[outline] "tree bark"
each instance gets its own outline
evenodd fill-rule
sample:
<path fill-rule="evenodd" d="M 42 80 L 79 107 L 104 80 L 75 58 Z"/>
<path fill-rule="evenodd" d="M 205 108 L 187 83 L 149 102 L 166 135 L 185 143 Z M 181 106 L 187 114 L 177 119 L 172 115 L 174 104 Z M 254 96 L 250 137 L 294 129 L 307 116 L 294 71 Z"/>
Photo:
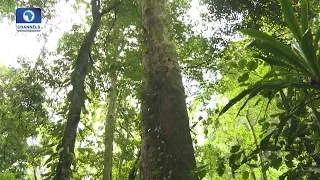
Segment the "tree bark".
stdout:
<path fill-rule="evenodd" d="M 104 142 L 105 146 L 104 157 L 103 180 L 112 180 L 112 168 L 113 148 L 114 135 L 115 123 L 115 107 L 117 96 L 117 88 L 116 90 L 117 80 L 115 76 L 111 78 L 111 84 L 110 89 L 108 111 L 106 120 L 105 125 L 105 137 Z"/>
<path fill-rule="evenodd" d="M 37 167 L 35 166 L 34 165 L 33 170 L 34 180 L 38 180 L 37 175 Z"/>
<path fill-rule="evenodd" d="M 191 172 L 195 167 L 195 160 L 185 99 L 185 95 L 176 49 L 168 31 L 169 24 L 166 12 L 169 10 L 169 0 L 142 0 L 143 31 L 145 50 L 143 60 L 144 71 L 142 97 L 142 136 L 140 174 L 142 180 L 161 180 L 165 179 L 182 180 L 193 180 L 197 178 L 191 176 Z"/>
<path fill-rule="evenodd" d="M 96 0 L 91 0 L 92 9 L 92 13 L 93 21 L 92 25 L 83 42 L 78 52 L 74 71 L 71 75 L 71 84 L 73 87 L 68 98 L 70 103 L 68 115 L 66 125 L 63 133 L 62 142 L 59 146 L 59 160 L 58 165 L 56 169 L 55 179 L 60 180 L 66 180 L 70 179 L 71 173 L 71 166 L 74 156 L 74 148 L 76 139 L 76 135 L 79 121 L 80 121 L 81 109 L 83 107 L 85 100 L 85 79 L 88 72 L 87 68 L 88 64 L 89 52 L 97 32 L 100 25 L 101 17 L 115 8 L 120 3 L 118 1 L 100 13 L 97 4 Z"/>

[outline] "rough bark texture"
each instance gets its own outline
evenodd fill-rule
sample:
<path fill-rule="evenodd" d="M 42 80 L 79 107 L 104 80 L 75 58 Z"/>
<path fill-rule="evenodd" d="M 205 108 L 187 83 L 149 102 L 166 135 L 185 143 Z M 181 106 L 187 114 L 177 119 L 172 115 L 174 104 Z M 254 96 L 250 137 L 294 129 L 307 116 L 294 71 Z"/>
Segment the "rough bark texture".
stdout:
<path fill-rule="evenodd" d="M 70 179 L 71 173 L 71 166 L 73 159 L 74 153 L 74 149 L 76 138 L 76 134 L 81 113 L 81 108 L 83 107 L 85 99 L 85 80 L 87 73 L 89 51 L 93 42 L 99 27 L 102 15 L 106 14 L 116 7 L 120 3 L 117 2 L 106 9 L 100 13 L 98 9 L 96 0 L 91 0 L 92 9 L 93 23 L 82 44 L 78 52 L 75 68 L 71 76 L 71 85 L 74 87 L 70 93 L 69 100 L 70 103 L 67 121 L 63 134 L 62 142 L 60 146 L 61 151 L 59 155 L 59 160 L 58 165 L 56 170 L 55 179 L 60 180 L 66 180 Z"/>
<path fill-rule="evenodd" d="M 143 86 L 142 109 L 142 138 L 140 174 L 142 180 L 161 180 L 165 179 L 180 180 L 193 180 L 197 178 L 192 177 L 190 172 L 195 169 L 195 161 L 186 106 L 184 89 L 175 46 L 168 32 L 169 23 L 166 15 L 169 8 L 169 4 L 168 0 L 142 0 L 142 9 L 145 49 L 143 60 L 144 71 Z"/>
<path fill-rule="evenodd" d="M 117 81 L 116 77 L 112 77 L 111 82 L 109 98 L 108 112 L 105 124 L 105 137 L 104 142 L 105 146 L 104 157 L 103 180 L 112 180 L 112 168 L 113 148 L 114 135 L 115 123 L 115 107 L 117 96 L 117 91 L 116 89 Z"/>

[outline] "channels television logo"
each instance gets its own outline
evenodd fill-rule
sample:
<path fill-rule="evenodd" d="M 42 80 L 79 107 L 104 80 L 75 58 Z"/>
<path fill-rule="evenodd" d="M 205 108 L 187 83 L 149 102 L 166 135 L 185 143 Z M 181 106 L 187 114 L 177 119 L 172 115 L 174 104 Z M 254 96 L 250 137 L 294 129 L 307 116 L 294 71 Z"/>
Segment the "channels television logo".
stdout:
<path fill-rule="evenodd" d="M 41 23 L 42 19 L 41 14 L 41 9 L 39 8 L 17 8 L 16 13 L 16 27 L 17 31 L 32 31 L 39 32 L 41 29 Z"/>

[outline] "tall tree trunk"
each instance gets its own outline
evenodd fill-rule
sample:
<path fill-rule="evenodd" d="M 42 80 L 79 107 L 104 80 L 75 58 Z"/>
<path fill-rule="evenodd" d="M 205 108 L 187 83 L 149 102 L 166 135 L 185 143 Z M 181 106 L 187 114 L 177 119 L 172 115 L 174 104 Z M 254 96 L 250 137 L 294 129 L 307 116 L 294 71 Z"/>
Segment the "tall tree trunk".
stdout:
<path fill-rule="evenodd" d="M 34 180 L 38 180 L 37 175 L 37 166 L 34 166 L 33 169 Z"/>
<path fill-rule="evenodd" d="M 104 156 L 104 163 L 103 176 L 103 180 L 112 180 L 112 168 L 113 148 L 114 135 L 115 123 L 115 107 L 117 96 L 117 91 L 116 87 L 117 83 L 117 78 L 118 77 L 115 76 L 111 77 L 111 84 L 110 89 L 109 100 L 108 111 L 105 124 L 105 134 L 104 143 L 105 147 Z"/>
<path fill-rule="evenodd" d="M 93 23 L 82 44 L 78 52 L 78 55 L 76 61 L 75 68 L 71 76 L 71 83 L 73 87 L 68 98 L 70 103 L 66 126 L 63 133 L 62 142 L 59 149 L 59 160 L 58 165 L 56 170 L 55 179 L 60 180 L 66 180 L 70 179 L 71 173 L 71 166 L 73 159 L 74 153 L 74 149 L 76 138 L 76 134 L 81 113 L 81 108 L 83 107 L 85 100 L 85 79 L 88 72 L 87 68 L 88 64 L 89 52 L 99 27 L 102 16 L 107 13 L 114 9 L 120 3 L 118 1 L 100 13 L 98 7 L 96 0 L 91 0 L 92 11 Z"/>
<path fill-rule="evenodd" d="M 161 180 L 165 179 L 182 180 L 193 180 L 197 178 L 191 176 L 191 172 L 195 167 L 195 162 L 194 151 L 192 143 L 185 99 L 185 94 L 175 46 L 173 40 L 169 39 L 168 25 L 170 24 L 166 13 L 169 9 L 169 0 L 142 0 L 143 31 L 145 46 L 145 50 L 143 60 L 144 71 L 142 101 L 142 125 L 141 170 L 141 180 Z"/>
<path fill-rule="evenodd" d="M 117 75 L 116 70 L 112 70 L 108 72 L 110 76 L 111 80 L 110 90 L 109 95 L 109 102 L 107 115 L 105 123 L 105 132 L 104 143 L 105 147 L 104 154 L 104 163 L 103 176 L 103 180 L 112 180 L 113 154 L 113 149 L 114 135 L 116 118 L 115 117 L 116 111 L 117 89 Z M 115 19 L 114 30 L 115 34 L 118 38 L 112 42 L 114 42 L 115 51 L 114 52 L 113 63 L 117 63 L 119 56 L 122 51 L 124 47 L 124 43 L 122 43 L 119 37 L 120 37 L 120 33 L 117 19 Z"/>

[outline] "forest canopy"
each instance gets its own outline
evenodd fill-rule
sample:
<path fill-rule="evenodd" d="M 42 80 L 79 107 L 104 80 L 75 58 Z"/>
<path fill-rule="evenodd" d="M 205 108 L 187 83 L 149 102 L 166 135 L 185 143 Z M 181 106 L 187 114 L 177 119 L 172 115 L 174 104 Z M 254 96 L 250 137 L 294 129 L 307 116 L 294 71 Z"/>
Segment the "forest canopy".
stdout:
<path fill-rule="evenodd" d="M 30 36 L 40 45 L 35 56 L 15 54 L 13 59 L 6 55 L 12 52 L 14 40 L 7 37 L 1 51 L 0 80 L 0 180 L 14 180 L 19 179 L 34 180 L 51 179 L 112 180 L 182 179 L 189 180 L 261 179 L 265 180 L 282 179 L 320 179 L 320 113 L 319 104 L 320 76 L 319 25 L 320 5 L 318 0 L 242 0 L 237 2 L 229 0 L 173 0 L 116 0 L 108 1 L 98 0 L 56 1 L 30 0 L 26 1 L 8 1 L 0 5 L 0 26 L 10 29 L 11 37 Z M 15 7 L 41 7 L 44 27 L 41 32 L 16 32 L 9 27 L 15 24 Z M 9 61 L 17 62 L 15 66 L 5 65 Z M 55 42 L 53 47 L 48 47 L 51 41 Z M 69 20 L 62 24 L 63 17 Z M 62 14 L 70 14 L 66 18 Z"/>

